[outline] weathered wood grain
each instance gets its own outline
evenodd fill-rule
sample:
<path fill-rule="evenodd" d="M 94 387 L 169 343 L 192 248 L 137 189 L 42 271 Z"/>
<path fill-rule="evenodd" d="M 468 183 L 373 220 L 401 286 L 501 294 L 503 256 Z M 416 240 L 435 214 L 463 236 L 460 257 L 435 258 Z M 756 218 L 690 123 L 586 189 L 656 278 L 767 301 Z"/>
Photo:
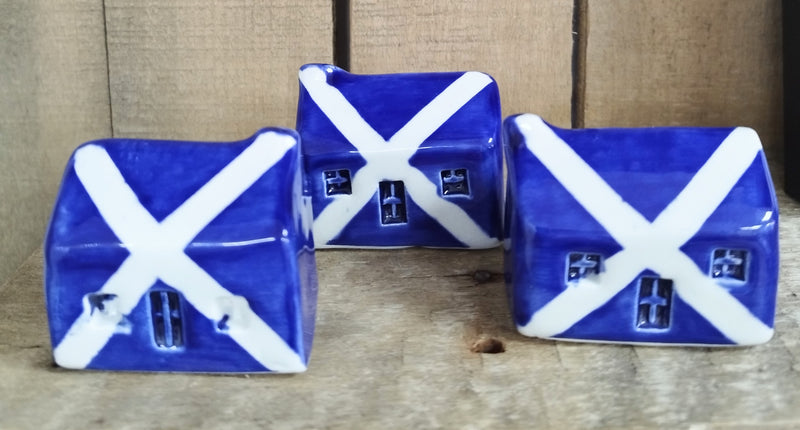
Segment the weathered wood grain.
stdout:
<path fill-rule="evenodd" d="M 329 0 L 297 2 L 285 0 L 241 0 L 218 2 L 199 0 L 184 0 L 165 2 L 154 0 L 106 0 L 111 97 L 115 136 L 208 140 L 244 139 L 263 126 L 294 126 L 298 90 L 297 71 L 306 62 L 330 62 L 332 58 L 332 8 Z"/>
<path fill-rule="evenodd" d="M 782 97 L 781 6 L 779 0 L 740 1 L 736 0 L 711 0 L 699 2 L 690 0 L 606 0 L 588 2 L 588 43 L 586 57 L 586 95 L 585 118 L 586 126 L 636 126 L 669 125 L 724 126 L 744 125 L 756 128 L 770 153 L 779 149 L 782 142 Z"/>
<path fill-rule="evenodd" d="M 63 169 L 70 153 L 77 145 L 91 139 L 106 137 L 110 134 L 110 123 L 103 22 L 102 0 L 76 0 L 64 2 L 0 0 L 0 245 L 0 282 L 4 281 L 41 242 Z"/>
<path fill-rule="evenodd" d="M 640 347 L 556 342 L 526 338 L 516 333 L 507 309 L 503 283 L 501 250 L 459 251 L 413 249 L 385 251 L 331 250 L 317 253 L 320 285 L 316 336 L 308 373 L 295 375 L 234 376 L 169 374 L 138 374 L 69 371 L 53 367 L 43 306 L 40 252 L 33 255 L 12 280 L 0 288 L 0 428 L 293 428 L 593 428 L 797 428 L 800 424 L 800 281 L 800 205 L 780 194 L 782 264 L 775 338 L 765 345 L 747 348 Z M 475 343 L 489 339 L 502 341 L 505 352 L 494 354 L 472 353 Z"/>
<path fill-rule="evenodd" d="M 106 75 L 102 2 L 95 0 L 0 2 L 0 244 L 0 428 L 447 428 L 795 428 L 800 427 L 800 205 L 780 194 L 782 263 L 775 339 L 753 348 L 696 349 L 577 344 L 529 339 L 515 333 L 506 306 L 500 250 L 478 251 L 405 250 L 385 251 L 319 251 L 320 291 L 317 333 L 309 371 L 300 375 L 239 376 L 78 372 L 53 368 L 42 293 L 41 252 L 37 252 L 4 284 L 5 276 L 40 239 L 60 172 L 71 148 L 84 140 L 110 135 L 109 78 L 115 135 L 197 139 L 239 139 L 266 125 L 293 125 L 297 66 L 308 61 L 331 62 L 331 3 L 240 0 L 226 2 L 106 0 L 111 75 Z M 780 12 L 777 0 L 637 1 L 588 1 L 588 38 L 585 69 L 586 126 L 674 124 L 693 125 L 753 125 L 771 150 L 780 144 Z M 415 0 L 394 6 L 385 2 L 353 0 L 352 70 L 359 73 L 476 69 L 493 74 L 501 89 L 505 113 L 536 112 L 559 126 L 570 126 L 572 2 L 554 0 L 493 4 Z M 484 340 L 502 341 L 504 353 L 473 353 Z"/>
<path fill-rule="evenodd" d="M 476 70 L 488 73 L 495 78 L 500 89 L 504 115 L 526 112 L 537 113 L 556 125 L 569 127 L 570 121 L 572 34 L 572 2 L 556 0 L 535 1 L 515 0 L 501 2 L 454 2 L 427 0 L 416 0 L 401 2 L 382 2 L 375 0 L 351 0 L 352 48 L 350 58 L 353 73 L 377 73 Z"/>

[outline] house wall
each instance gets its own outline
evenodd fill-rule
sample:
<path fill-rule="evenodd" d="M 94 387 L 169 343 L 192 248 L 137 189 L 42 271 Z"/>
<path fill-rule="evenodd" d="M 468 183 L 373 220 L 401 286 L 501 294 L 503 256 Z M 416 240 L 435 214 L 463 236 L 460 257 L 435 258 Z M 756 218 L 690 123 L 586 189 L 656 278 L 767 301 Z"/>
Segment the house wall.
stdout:
<path fill-rule="evenodd" d="M 335 1 L 315 0 L 300 3 L 283 0 L 179 1 L 171 2 L 120 0 L 65 0 L 61 2 L 0 0 L 0 161 L 0 283 L 4 282 L 20 263 L 39 246 L 68 153 L 89 139 L 114 136 L 209 140 L 242 139 L 264 125 L 293 126 L 297 95 L 296 69 L 305 62 L 332 62 L 335 56 L 357 73 L 477 69 L 492 74 L 500 86 L 504 115 L 527 111 L 538 113 L 557 126 L 660 125 L 750 125 L 759 131 L 770 156 L 777 157 L 782 147 L 780 5 L 779 0 L 670 0 L 575 0 L 512 0 L 500 3 L 417 0 L 395 3 L 366 0 Z"/>

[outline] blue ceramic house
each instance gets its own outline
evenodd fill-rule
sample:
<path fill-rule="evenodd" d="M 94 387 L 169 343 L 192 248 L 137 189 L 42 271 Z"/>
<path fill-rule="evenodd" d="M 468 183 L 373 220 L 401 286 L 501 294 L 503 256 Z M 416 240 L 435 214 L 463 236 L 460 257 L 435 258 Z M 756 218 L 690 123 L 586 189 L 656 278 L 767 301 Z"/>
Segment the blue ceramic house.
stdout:
<path fill-rule="evenodd" d="M 264 129 L 248 140 L 233 143 L 181 142 L 122 139 L 92 141 L 78 148 L 68 163 L 45 241 L 45 292 L 55 362 L 62 367 L 122 370 L 208 372 L 300 372 L 306 369 L 314 327 L 317 283 L 310 223 L 310 197 L 303 195 L 297 133 L 283 129 Z"/>
<path fill-rule="evenodd" d="M 531 336 L 577 340 L 635 343 L 720 344 L 750 345 L 765 342 L 772 337 L 778 272 L 778 208 L 766 161 L 756 132 L 746 128 L 666 128 L 566 130 L 553 127 L 532 114 L 507 118 L 504 128 L 509 174 L 506 219 L 506 272 L 513 317 L 520 333 Z"/>
<path fill-rule="evenodd" d="M 391 247 L 414 246 L 485 248 L 497 246 L 501 234 L 502 149 L 499 143 L 501 115 L 497 84 L 486 74 L 475 72 L 374 75 L 355 75 L 330 65 L 311 64 L 302 67 L 299 73 L 301 86 L 298 106 L 297 129 L 301 136 L 307 185 L 313 197 L 314 233 L 317 247 Z"/>

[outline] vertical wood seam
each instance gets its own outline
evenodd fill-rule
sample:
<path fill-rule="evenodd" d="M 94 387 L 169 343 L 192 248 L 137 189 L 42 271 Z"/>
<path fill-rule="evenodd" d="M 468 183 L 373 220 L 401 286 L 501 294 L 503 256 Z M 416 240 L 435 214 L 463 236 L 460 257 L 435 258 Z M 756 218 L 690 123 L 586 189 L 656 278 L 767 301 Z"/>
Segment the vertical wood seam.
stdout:
<path fill-rule="evenodd" d="M 572 31 L 573 41 L 572 64 L 572 85 L 571 108 L 571 124 L 573 128 L 582 128 L 585 126 L 586 92 L 586 62 L 588 39 L 588 0 L 574 0 L 573 11 Z"/>
<path fill-rule="evenodd" d="M 346 70 L 350 70 L 351 61 L 350 57 L 351 41 L 351 36 L 350 19 L 351 9 L 349 0 L 332 0 L 333 16 L 333 64 Z"/>
<path fill-rule="evenodd" d="M 113 108 L 112 101 L 112 93 L 110 71 L 110 57 L 109 52 L 108 31 L 106 7 L 106 0 L 102 0 L 103 26 L 104 36 L 105 58 L 106 64 L 108 103 L 109 127 L 110 137 L 116 137 L 114 126 Z"/>
<path fill-rule="evenodd" d="M 793 96 L 800 92 L 800 86 L 795 78 L 796 74 L 800 68 L 800 56 L 796 55 L 797 45 L 800 41 L 800 33 L 792 19 L 800 15 L 800 9 L 797 2 L 792 0 L 783 0 L 781 6 L 783 67 L 782 71 L 783 99 L 783 123 L 782 138 L 779 143 L 783 143 L 783 184 L 785 192 L 795 199 L 800 200 L 800 174 L 793 163 L 800 158 L 800 144 L 795 140 L 800 133 L 800 128 L 794 119 L 800 116 L 800 105 Z"/>

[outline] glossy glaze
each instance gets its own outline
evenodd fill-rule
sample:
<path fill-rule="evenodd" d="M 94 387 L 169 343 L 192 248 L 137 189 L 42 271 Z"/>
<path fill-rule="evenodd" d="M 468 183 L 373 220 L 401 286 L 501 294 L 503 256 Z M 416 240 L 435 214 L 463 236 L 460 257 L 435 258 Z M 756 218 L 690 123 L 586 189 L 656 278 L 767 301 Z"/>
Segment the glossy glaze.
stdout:
<path fill-rule="evenodd" d="M 314 231 L 317 247 L 388 247 L 413 246 L 486 248 L 499 244 L 502 183 L 502 149 L 499 143 L 500 107 L 497 86 L 490 76 L 476 72 L 374 75 L 354 75 L 333 66 L 312 64 L 301 67 L 297 127 L 301 136 L 307 185 L 313 195 Z"/>
<path fill-rule="evenodd" d="M 45 290 L 55 362 L 63 367 L 123 370 L 209 372 L 298 372 L 306 369 L 314 325 L 317 283 L 310 223 L 310 198 L 302 193 L 297 133 L 283 129 L 264 129 L 248 140 L 230 143 L 184 142 L 123 139 L 92 141 L 77 149 L 67 165 L 45 242 Z"/>
<path fill-rule="evenodd" d="M 772 337 L 778 272 L 778 210 L 774 190 L 757 134 L 747 128 L 662 128 L 566 130 L 551 126 L 532 114 L 507 118 L 504 128 L 509 173 L 506 221 L 506 274 L 514 320 L 520 332 L 530 336 L 590 341 L 696 344 L 758 344 Z"/>

